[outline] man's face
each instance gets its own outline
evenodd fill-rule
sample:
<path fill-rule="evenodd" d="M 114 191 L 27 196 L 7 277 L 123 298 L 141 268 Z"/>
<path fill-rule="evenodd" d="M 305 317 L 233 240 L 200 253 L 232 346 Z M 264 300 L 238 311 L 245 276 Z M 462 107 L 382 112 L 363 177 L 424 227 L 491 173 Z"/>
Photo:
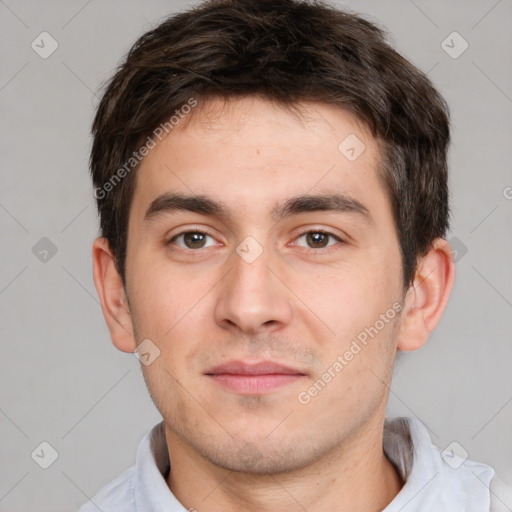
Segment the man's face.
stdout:
<path fill-rule="evenodd" d="M 137 343 L 149 338 L 160 350 L 160 356 L 143 369 L 149 391 L 166 424 L 168 439 L 180 440 L 209 461 L 226 469 L 272 473 L 301 468 L 335 451 L 336 447 L 383 420 L 400 322 L 395 304 L 403 299 L 400 249 L 389 199 L 376 172 L 381 158 L 375 141 L 350 113 L 329 105 L 306 103 L 308 118 L 303 120 L 263 99 L 244 98 L 226 105 L 215 99 L 196 109 L 188 123 L 176 128 L 145 157 L 138 172 L 136 188 L 130 213 L 126 266 L 127 292 Z M 174 201 L 160 201 L 146 214 L 155 199 L 164 194 L 174 195 Z M 185 199 L 198 196 L 203 200 L 193 203 Z"/>

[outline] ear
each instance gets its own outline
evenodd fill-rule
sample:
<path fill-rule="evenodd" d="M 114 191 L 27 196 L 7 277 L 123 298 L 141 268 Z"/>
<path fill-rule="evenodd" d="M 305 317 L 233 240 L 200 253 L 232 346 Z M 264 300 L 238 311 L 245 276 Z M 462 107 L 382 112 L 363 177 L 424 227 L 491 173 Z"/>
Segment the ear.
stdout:
<path fill-rule="evenodd" d="M 100 300 L 102 311 L 108 327 L 113 344 L 120 350 L 124 352 L 133 352 L 136 347 L 130 309 L 120 274 L 115 266 L 113 254 L 109 247 L 108 241 L 103 237 L 98 237 L 94 242 L 92 247 L 93 267 L 93 274 L 95 286 Z"/>
<path fill-rule="evenodd" d="M 404 309 L 397 347 L 398 350 L 407 351 L 417 350 L 425 344 L 429 336 L 438 324 L 447 304 L 453 285 L 455 277 L 455 266 L 452 249 L 446 240 L 439 238 L 433 242 L 431 250 L 419 261 L 415 278 L 406 295 L 404 302 Z"/>

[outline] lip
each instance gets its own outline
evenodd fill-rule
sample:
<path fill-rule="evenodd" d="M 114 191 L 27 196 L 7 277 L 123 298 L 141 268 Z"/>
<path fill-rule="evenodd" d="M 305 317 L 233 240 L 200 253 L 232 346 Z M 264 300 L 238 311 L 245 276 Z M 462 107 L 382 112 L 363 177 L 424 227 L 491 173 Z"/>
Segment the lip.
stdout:
<path fill-rule="evenodd" d="M 295 382 L 305 376 L 303 372 L 297 369 L 272 361 L 231 361 L 215 366 L 204 374 L 209 377 L 215 382 L 223 387 L 240 394 L 263 394 L 277 389 Z"/>
<path fill-rule="evenodd" d="M 250 376 L 272 374 L 292 375 L 297 374 L 304 375 L 304 373 L 299 370 L 270 360 L 252 361 L 233 360 L 216 366 L 205 373 L 208 375 L 229 374 L 234 375 L 246 375 Z"/>

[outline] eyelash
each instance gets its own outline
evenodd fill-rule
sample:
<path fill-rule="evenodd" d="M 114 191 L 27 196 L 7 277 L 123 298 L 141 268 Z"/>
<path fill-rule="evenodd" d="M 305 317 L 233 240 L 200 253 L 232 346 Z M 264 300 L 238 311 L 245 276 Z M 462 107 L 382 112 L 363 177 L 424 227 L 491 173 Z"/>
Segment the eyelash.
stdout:
<path fill-rule="evenodd" d="M 299 239 L 305 235 L 312 233 L 317 234 L 321 234 L 326 235 L 335 240 L 339 243 L 344 243 L 343 239 L 333 233 L 326 230 L 320 229 L 308 229 L 298 234 L 295 240 Z M 188 230 L 175 234 L 165 245 L 172 245 L 178 237 L 183 236 L 189 234 L 199 234 L 208 236 L 214 239 L 212 235 L 205 231 L 195 230 Z M 306 252 L 309 253 L 317 253 L 321 251 L 324 252 L 335 245 L 334 244 L 321 248 L 300 247 Z M 209 247 L 195 249 L 179 247 L 178 245 L 178 250 L 198 252 L 203 249 L 207 249 Z"/>
<path fill-rule="evenodd" d="M 301 232 L 296 238 L 296 240 L 300 239 L 303 236 L 312 233 L 317 234 L 321 234 L 326 235 L 332 239 L 333 239 L 339 243 L 343 243 L 344 242 L 340 237 L 329 231 L 321 229 L 308 229 Z M 323 252 L 327 251 L 332 248 L 336 244 L 333 244 L 326 247 L 319 248 L 301 247 L 301 248 L 308 253 L 312 252 L 317 253 L 321 251 Z"/>
<path fill-rule="evenodd" d="M 199 234 L 206 235 L 212 238 L 213 239 L 214 237 L 210 234 L 207 232 L 199 230 L 187 230 L 178 233 L 171 238 L 166 244 L 167 245 L 172 245 L 173 243 L 178 237 L 183 236 L 189 234 Z M 178 247 L 178 249 L 180 249 L 184 251 L 195 251 L 197 252 L 205 248 L 194 249 Z"/>

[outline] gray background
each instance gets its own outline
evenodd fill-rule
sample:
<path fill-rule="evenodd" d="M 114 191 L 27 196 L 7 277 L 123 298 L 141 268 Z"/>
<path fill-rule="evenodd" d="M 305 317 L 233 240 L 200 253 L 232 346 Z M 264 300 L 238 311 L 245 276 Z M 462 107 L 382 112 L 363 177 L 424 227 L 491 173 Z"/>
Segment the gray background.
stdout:
<path fill-rule="evenodd" d="M 0 102 L 1 106 L 0 147 L 1 162 L 0 217 L 1 238 L 0 299 L 2 354 L 0 362 L 0 511 L 72 511 L 124 469 L 133 464 L 138 441 L 161 418 L 148 397 L 137 359 L 112 347 L 92 281 L 91 243 L 97 234 L 97 220 L 87 166 L 90 126 L 99 88 L 134 41 L 166 15 L 191 4 L 175 1 L 56 1 L 0 0 Z M 504 480 L 512 485 L 512 280 L 511 276 L 512 248 L 512 131 L 512 0 L 434 1 L 364 1 L 340 3 L 365 14 L 389 28 L 395 47 L 430 76 L 451 105 L 454 139 L 450 155 L 453 221 L 451 234 L 458 249 L 457 280 L 446 314 L 427 346 L 419 352 L 403 355 L 391 388 L 389 415 L 416 416 L 429 427 L 434 442 L 443 448 L 456 440 L 474 459 L 493 465 Z M 40 57 L 30 46 L 43 30 L 49 32 L 60 46 L 47 60 Z M 40 468 L 30 455 L 45 440 L 58 452 L 58 459 L 47 469 Z M 51 240 L 58 252 L 40 253 L 43 236 Z M 456 30 L 470 46 L 460 57 L 452 58 L 465 44 L 458 36 L 446 37 Z"/>

